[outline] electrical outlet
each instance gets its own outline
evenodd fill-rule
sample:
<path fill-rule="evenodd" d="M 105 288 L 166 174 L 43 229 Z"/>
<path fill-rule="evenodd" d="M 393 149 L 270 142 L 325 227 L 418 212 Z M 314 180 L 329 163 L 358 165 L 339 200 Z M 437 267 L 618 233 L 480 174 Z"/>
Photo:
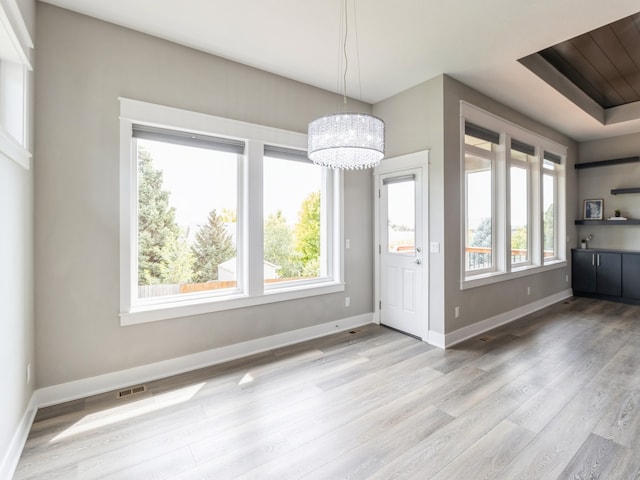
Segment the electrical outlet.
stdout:
<path fill-rule="evenodd" d="M 350 297 L 345 297 L 345 307 L 350 307 Z"/>
<path fill-rule="evenodd" d="M 346 249 L 350 249 L 350 239 L 346 239 L 345 242 L 345 247 Z"/>
<path fill-rule="evenodd" d="M 458 306 L 456 306 L 454 310 L 454 316 L 456 319 L 460 317 L 460 307 Z"/>
<path fill-rule="evenodd" d="M 565 283 L 568 283 L 569 282 L 569 278 L 568 275 L 565 275 Z"/>
<path fill-rule="evenodd" d="M 28 363 L 26 369 L 26 381 L 27 385 L 29 385 L 31 381 L 31 363 Z"/>
<path fill-rule="evenodd" d="M 531 288 L 529 285 L 527 288 L 527 295 L 530 296 L 531 294 Z"/>

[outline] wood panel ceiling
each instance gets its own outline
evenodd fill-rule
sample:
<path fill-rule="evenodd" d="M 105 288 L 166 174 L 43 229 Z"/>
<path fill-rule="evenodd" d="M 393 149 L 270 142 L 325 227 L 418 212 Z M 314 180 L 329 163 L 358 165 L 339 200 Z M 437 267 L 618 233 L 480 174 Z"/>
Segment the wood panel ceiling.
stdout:
<path fill-rule="evenodd" d="M 610 24 L 560 43 L 539 52 L 542 57 L 584 92 L 604 108 L 613 107 L 640 101 L 640 12 Z"/>

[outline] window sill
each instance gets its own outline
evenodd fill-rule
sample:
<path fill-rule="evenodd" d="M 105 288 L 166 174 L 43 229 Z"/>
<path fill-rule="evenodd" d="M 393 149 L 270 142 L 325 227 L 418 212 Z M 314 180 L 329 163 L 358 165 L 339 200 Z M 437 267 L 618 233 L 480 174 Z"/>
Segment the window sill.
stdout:
<path fill-rule="evenodd" d="M 509 272 L 494 272 L 467 278 L 460 283 L 460 289 L 464 290 L 493 284 L 514 279 L 542 273 L 548 271 L 566 267 L 568 263 L 564 260 L 558 260 L 547 263 L 544 266 L 532 265 L 520 267 L 516 270 Z"/>
<path fill-rule="evenodd" d="M 127 326 L 216 312 L 278 302 L 298 299 L 340 292 L 345 291 L 345 284 L 340 282 L 326 283 L 309 285 L 274 291 L 265 291 L 263 295 L 250 296 L 243 294 L 215 298 L 211 297 L 196 300 L 192 299 L 184 301 L 132 307 L 129 311 L 120 313 L 120 326 Z"/>

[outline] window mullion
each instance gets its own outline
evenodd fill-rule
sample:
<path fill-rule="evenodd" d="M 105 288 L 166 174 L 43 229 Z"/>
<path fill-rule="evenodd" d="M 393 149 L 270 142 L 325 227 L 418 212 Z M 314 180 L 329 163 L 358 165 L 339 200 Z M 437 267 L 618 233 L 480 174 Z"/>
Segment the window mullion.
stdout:
<path fill-rule="evenodd" d="M 542 157 L 542 149 L 537 146 L 535 155 L 536 161 L 532 166 L 531 179 L 531 207 L 532 229 L 531 236 L 532 240 L 531 251 L 531 260 L 533 265 L 542 265 L 544 256 L 543 253 L 544 248 L 543 211 L 543 206 Z"/>
<path fill-rule="evenodd" d="M 246 293 L 250 296 L 262 295 L 264 291 L 264 284 L 263 257 L 264 253 L 263 202 L 263 158 L 264 146 L 263 142 L 249 140 L 246 147 L 245 166 L 247 167 L 242 178 L 244 187 L 242 210 L 247 220 L 243 222 L 244 230 L 243 247 L 241 257 L 243 277 L 243 284 L 246 289 Z"/>
<path fill-rule="evenodd" d="M 497 151 L 493 161 L 495 174 L 492 192 L 494 205 L 493 210 L 494 221 L 493 236 L 495 240 L 494 247 L 494 270 L 498 272 L 503 272 L 507 271 L 509 263 L 508 256 L 508 244 L 509 206 L 509 192 L 507 166 L 507 150 L 504 138 L 507 135 L 502 135 L 502 143 L 497 147 Z"/>

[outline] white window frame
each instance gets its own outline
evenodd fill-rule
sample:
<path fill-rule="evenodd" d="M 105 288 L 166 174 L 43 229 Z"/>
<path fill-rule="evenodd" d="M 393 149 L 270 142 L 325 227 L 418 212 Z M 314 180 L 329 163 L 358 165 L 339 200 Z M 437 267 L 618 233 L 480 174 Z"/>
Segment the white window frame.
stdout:
<path fill-rule="evenodd" d="M 306 135 L 298 133 L 120 97 L 120 322 L 123 326 L 239 308 L 344 291 L 343 230 L 343 176 L 339 170 L 332 170 L 326 175 L 328 204 L 331 209 L 328 231 L 329 276 L 313 281 L 289 282 L 277 288 L 266 288 L 263 279 L 263 157 L 265 144 L 305 150 L 307 145 Z M 137 270 L 137 160 L 132 133 L 132 124 L 139 124 L 244 140 L 247 147 L 239 169 L 238 238 L 238 274 L 239 288 L 227 294 L 186 295 L 155 301 L 136 302 Z"/>
<path fill-rule="evenodd" d="M 483 275 L 490 274 L 496 271 L 496 262 L 497 258 L 495 254 L 497 245 L 497 227 L 496 222 L 497 218 L 496 197 L 495 187 L 498 174 L 497 169 L 497 152 L 485 150 L 474 146 L 465 144 L 463 154 L 463 170 L 464 174 L 463 193 L 463 205 L 467 205 L 468 200 L 468 175 L 464 164 L 466 153 L 487 160 L 491 163 L 491 237 L 491 251 L 492 261 L 489 267 L 474 270 L 473 275 Z M 463 223 L 464 221 L 463 240 L 466 250 L 466 235 L 469 230 L 467 214 L 465 209 Z M 465 250 L 463 250 L 463 271 L 466 267 Z"/>
<path fill-rule="evenodd" d="M 528 260 L 524 262 L 513 263 L 511 257 L 512 246 L 511 225 L 511 203 L 509 200 L 508 209 L 508 224 L 507 231 L 509 236 L 508 243 L 509 254 L 507 259 L 509 267 L 513 271 L 527 267 L 533 264 L 532 240 L 536 237 L 531 233 L 535 230 L 533 227 L 532 202 L 532 186 L 534 185 L 533 174 L 535 163 L 538 157 L 534 154 L 534 158 L 529 161 L 524 161 L 512 157 L 511 153 L 512 147 L 506 148 L 507 154 L 507 163 L 506 170 L 508 175 L 507 190 L 508 198 L 511 199 L 511 171 L 512 167 L 520 168 L 526 171 L 527 179 L 527 252 Z M 511 145 L 511 138 L 508 138 L 508 144 Z"/>
<path fill-rule="evenodd" d="M 30 125 L 29 85 L 30 73 L 33 69 L 30 62 L 30 55 L 34 46 L 16 2 L 1 2 L 0 7 L 0 155 L 16 163 L 26 170 L 30 170 L 32 156 L 29 150 L 31 138 Z"/>
<path fill-rule="evenodd" d="M 493 269 L 489 271 L 466 271 L 465 259 L 466 239 L 465 231 L 461 230 L 461 239 L 460 286 L 463 290 L 539 273 L 543 271 L 566 267 L 566 244 L 560 240 L 566 237 L 565 176 L 567 147 L 532 132 L 463 101 L 460 101 L 460 130 L 461 172 L 465 171 L 465 154 L 471 146 L 465 144 L 465 123 L 469 122 L 500 134 L 500 145 L 497 149 L 494 182 L 492 194 L 494 201 L 494 218 L 492 224 L 493 238 Z M 529 169 L 528 213 L 529 217 L 529 262 L 511 265 L 510 210 L 510 197 L 511 137 L 535 147 L 535 154 Z M 544 259 L 542 192 L 543 170 L 542 166 L 544 151 L 551 152 L 561 157 L 561 162 L 554 171 L 556 200 L 554 222 L 555 257 Z M 466 229 L 466 176 L 461 174 L 461 229 Z M 520 166 L 520 162 L 513 160 L 514 165 Z"/>

